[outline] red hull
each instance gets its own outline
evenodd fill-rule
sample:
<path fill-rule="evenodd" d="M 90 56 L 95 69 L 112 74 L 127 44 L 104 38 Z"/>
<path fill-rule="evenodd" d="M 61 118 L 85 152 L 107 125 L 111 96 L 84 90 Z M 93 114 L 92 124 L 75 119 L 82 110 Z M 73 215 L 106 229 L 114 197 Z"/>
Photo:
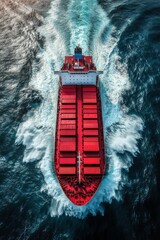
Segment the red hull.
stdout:
<path fill-rule="evenodd" d="M 100 184 L 105 171 L 104 141 L 103 136 L 103 132 L 100 97 L 98 87 L 93 85 L 64 85 L 60 87 L 59 93 L 58 108 L 57 127 L 56 132 L 55 161 L 54 161 L 56 173 L 60 184 L 67 197 L 75 204 L 80 206 L 89 202 L 94 195 Z"/>

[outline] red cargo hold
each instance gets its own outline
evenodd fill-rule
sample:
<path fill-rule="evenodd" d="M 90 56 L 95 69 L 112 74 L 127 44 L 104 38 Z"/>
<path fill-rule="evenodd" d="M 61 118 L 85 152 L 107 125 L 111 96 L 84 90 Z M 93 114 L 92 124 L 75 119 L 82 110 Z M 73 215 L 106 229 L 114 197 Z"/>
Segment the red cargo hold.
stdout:
<path fill-rule="evenodd" d="M 98 121 L 96 120 L 85 120 L 83 121 L 84 125 L 84 128 L 91 129 L 92 128 L 93 129 L 97 129 L 98 127 Z"/>
<path fill-rule="evenodd" d="M 76 158 L 71 157 L 69 158 L 61 158 L 59 159 L 60 165 L 65 165 L 76 164 Z"/>
<path fill-rule="evenodd" d="M 74 167 L 60 167 L 59 170 L 59 174 L 62 175 L 66 175 L 75 174 L 76 172 L 76 168 Z"/>
<path fill-rule="evenodd" d="M 101 174 L 100 168 L 98 167 L 84 167 L 84 174 L 90 174 L 88 175 L 93 174 L 93 175 L 96 174 Z"/>
<path fill-rule="evenodd" d="M 94 164 L 99 165 L 100 163 L 100 158 L 96 158 L 92 157 L 93 158 L 84 158 L 84 164 L 89 165 L 87 164 L 92 165 L 96 165 Z"/>
<path fill-rule="evenodd" d="M 98 134 L 98 130 L 92 130 L 94 129 L 90 130 L 85 130 L 85 128 L 83 132 L 84 136 L 97 136 Z"/>
<path fill-rule="evenodd" d="M 61 130 L 60 132 L 60 136 L 75 136 L 76 134 L 76 130 L 72 130 L 64 129 L 66 130 Z"/>

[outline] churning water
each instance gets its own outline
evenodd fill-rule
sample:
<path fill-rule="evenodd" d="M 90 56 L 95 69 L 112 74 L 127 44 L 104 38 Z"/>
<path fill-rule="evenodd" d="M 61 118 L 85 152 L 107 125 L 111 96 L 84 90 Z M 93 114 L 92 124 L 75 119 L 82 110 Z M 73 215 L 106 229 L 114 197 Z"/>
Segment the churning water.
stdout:
<path fill-rule="evenodd" d="M 138 151 L 137 143 L 141 136 L 140 133 L 143 127 L 143 122 L 140 117 L 123 111 L 118 105 L 124 91 L 130 88 L 130 82 L 127 70 L 127 65 L 122 63 L 119 54 L 117 46 L 121 33 L 120 29 L 118 36 L 112 37 L 116 30 L 109 21 L 107 14 L 97 2 L 98 1 L 70 1 L 66 15 L 62 6 L 62 2 L 54 0 L 45 23 L 39 30 L 46 39 L 45 49 L 39 51 L 38 57 L 40 60 L 40 70 L 37 71 L 36 64 L 33 67 L 33 74 L 30 82 L 30 86 L 35 89 L 39 90 L 43 98 L 43 103 L 35 112 L 32 116 L 28 113 L 27 120 L 21 123 L 17 132 L 17 137 L 16 142 L 25 145 L 25 149 L 23 161 L 28 162 L 39 161 L 39 166 L 44 176 L 45 182 L 45 186 L 42 187 L 42 191 L 47 190 L 52 197 L 52 201 L 50 209 L 52 216 L 63 214 L 80 217 L 84 218 L 89 213 L 95 215 L 99 210 L 102 214 L 104 210 L 102 203 L 106 201 L 111 202 L 113 198 L 119 199 L 121 197 L 118 189 L 120 184 L 125 184 L 126 179 L 122 180 L 122 169 L 128 170 L 132 163 L 132 158 Z M 94 58 L 97 68 L 104 71 L 104 75 L 100 78 L 103 109 L 104 132 L 105 136 L 106 160 L 108 169 L 101 185 L 95 197 L 86 206 L 80 207 L 74 206 L 66 197 L 61 189 L 56 177 L 53 169 L 54 141 L 56 122 L 58 86 L 58 78 L 53 74 L 55 69 L 59 70 L 63 62 L 63 57 L 67 54 L 73 53 L 77 43 L 83 48 L 85 54 L 92 54 Z M 94 27 L 92 43 L 89 38 L 92 33 Z M 128 151 L 130 156 L 125 156 Z M 66 51 L 68 47 L 71 51 Z M 121 152 L 121 156 L 117 155 Z M 89 45 L 93 46 L 92 49 Z"/>
<path fill-rule="evenodd" d="M 97 218 L 104 215 L 107 229 L 116 221 L 119 225 L 118 230 L 122 235 L 118 236 L 110 230 L 107 236 L 111 239 L 122 239 L 121 236 L 126 239 L 141 239 L 149 237 L 152 231 L 152 227 L 146 227 L 143 235 L 138 238 L 137 225 L 141 218 L 143 223 L 149 222 L 151 215 L 146 209 L 137 210 L 138 206 L 142 206 L 149 197 L 157 183 L 155 178 L 154 171 L 158 149 L 159 129 L 155 127 L 158 126 L 158 108 L 159 99 L 157 92 L 159 87 L 158 78 L 160 71 L 158 60 L 160 53 L 160 48 L 158 44 L 160 18 L 159 13 L 160 7 L 157 2 L 142 1 L 141 5 L 137 0 L 130 1 L 66 0 L 68 1 L 54 0 L 43 23 L 38 29 L 38 33 L 26 28 L 32 46 L 38 46 L 38 53 L 32 58 L 31 71 L 27 84 L 20 95 L 20 99 L 26 94 L 25 101 L 31 95 L 29 106 L 15 129 L 15 149 L 20 147 L 19 156 L 16 150 L 17 163 L 11 165 L 17 172 L 25 178 L 25 170 L 34 171 L 32 195 L 34 202 L 41 198 L 39 209 L 34 211 L 28 206 L 29 212 L 37 217 L 37 225 L 34 221 L 34 228 L 22 234 L 22 238 L 12 238 L 16 239 L 45 239 L 44 234 L 38 238 L 33 234 L 38 232 L 41 225 L 47 220 L 44 211 L 44 205 L 48 215 L 54 218 L 68 216 L 70 220 L 77 218 L 85 221 L 93 215 Z M 53 71 L 60 69 L 65 55 L 71 55 L 77 45 L 81 46 L 85 55 L 92 55 L 98 70 L 104 70 L 100 78 L 100 86 L 105 142 L 107 170 L 101 184 L 95 196 L 87 205 L 80 207 L 73 205 L 64 194 L 59 184 L 53 168 L 56 123 L 57 113 L 57 103 L 59 80 Z M 55 231 L 53 235 L 49 232 L 47 239 L 87 239 L 87 235 L 94 239 L 106 239 L 104 235 L 94 235 L 94 231 L 88 235 L 84 233 L 79 238 L 69 229 L 60 234 Z M 27 198 L 23 194 L 25 181 L 22 180 L 19 189 L 21 193 L 16 199 Z M 110 213 L 114 212 L 115 218 L 111 220 L 107 212 L 107 208 Z M 43 44 L 35 39 L 36 33 L 43 40 Z M 1 162 L 6 162 L 9 146 Z M 8 183 L 12 180 L 12 175 L 5 178 Z M 24 171 L 17 170 L 21 163 Z M 19 99 L 17 109 L 23 105 Z M 41 212 L 42 221 L 36 213 Z M 105 225 L 101 218 L 101 226 Z M 137 227 L 132 230 L 132 224 Z M 22 213 L 25 206 L 21 206 Z M 36 100 L 39 104 L 35 107 Z M 131 214 L 131 223 L 130 218 L 128 214 Z M 20 236 L 15 232 L 15 236 Z M 129 205 L 127 209 L 128 200 Z"/>

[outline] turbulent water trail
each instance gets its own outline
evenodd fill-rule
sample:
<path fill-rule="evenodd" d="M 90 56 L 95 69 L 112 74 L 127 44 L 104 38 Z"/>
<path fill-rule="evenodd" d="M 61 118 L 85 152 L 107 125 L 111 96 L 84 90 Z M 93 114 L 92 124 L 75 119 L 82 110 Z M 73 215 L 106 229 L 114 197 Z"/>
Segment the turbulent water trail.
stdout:
<path fill-rule="evenodd" d="M 40 33 L 46 40 L 44 49 L 40 49 L 37 59 L 33 65 L 33 75 L 30 82 L 30 86 L 35 89 L 39 90 L 43 98 L 43 102 L 38 110 L 34 112 L 29 112 L 25 119 L 20 125 L 17 134 L 16 144 L 24 143 L 25 149 L 23 161 L 27 162 L 38 161 L 38 164 L 44 176 L 45 183 L 41 190 L 48 192 L 52 199 L 50 210 L 52 216 L 56 216 L 64 213 L 67 215 L 82 218 L 91 213 L 95 216 L 99 210 L 103 215 L 103 202 L 111 202 L 113 198 L 120 199 L 121 197 L 119 186 L 125 184 L 124 177 L 122 181 L 122 169 L 128 170 L 132 163 L 134 154 L 138 153 L 137 142 L 140 137 L 143 126 L 143 122 L 139 117 L 128 115 L 127 110 L 122 111 L 118 105 L 122 98 L 122 93 L 131 87 L 127 71 L 127 66 L 123 64 L 118 51 L 117 44 L 125 26 L 123 27 L 118 35 L 115 34 L 116 30 L 111 24 L 108 17 L 96 0 L 78 1 L 68 1 L 64 2 L 56 0 L 52 4 L 44 25 L 38 29 Z M 95 64 L 99 70 L 104 70 L 100 83 L 102 104 L 106 154 L 107 170 L 101 185 L 95 197 L 86 206 L 80 207 L 74 206 L 66 197 L 62 191 L 53 169 L 54 141 L 56 122 L 58 87 L 58 79 L 54 74 L 54 70 L 60 69 L 64 55 L 73 53 L 73 49 L 78 44 L 82 47 L 85 54 L 93 54 Z"/>

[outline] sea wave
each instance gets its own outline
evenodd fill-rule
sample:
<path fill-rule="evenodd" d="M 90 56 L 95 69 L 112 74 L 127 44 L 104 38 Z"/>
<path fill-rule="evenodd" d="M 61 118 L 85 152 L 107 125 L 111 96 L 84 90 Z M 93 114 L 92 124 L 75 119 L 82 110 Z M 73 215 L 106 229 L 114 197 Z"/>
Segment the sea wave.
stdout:
<path fill-rule="evenodd" d="M 45 44 L 44 49 L 40 49 L 36 59 L 40 60 L 33 63 L 33 74 L 29 85 L 40 92 L 43 98 L 43 102 L 38 110 L 30 111 L 25 118 L 25 119 L 19 126 L 17 133 L 16 143 L 25 145 L 25 149 L 23 161 L 28 163 L 34 161 L 38 162 L 37 166 L 41 169 L 45 182 L 40 191 L 46 191 L 52 198 L 50 209 L 51 216 L 58 216 L 64 214 L 80 218 L 86 217 L 90 213 L 95 216 L 98 212 L 104 214 L 103 202 L 110 202 L 114 199 L 121 200 L 121 186 L 125 185 L 126 179 L 122 177 L 122 169 L 127 171 L 133 162 L 133 158 L 138 152 L 138 141 L 141 137 L 141 133 L 143 129 L 143 122 L 141 118 L 135 115 L 129 114 L 125 106 L 121 107 L 124 91 L 128 90 L 132 87 L 129 79 L 127 66 L 121 59 L 118 48 L 118 44 L 121 34 L 124 30 L 126 26 L 123 26 L 119 35 L 115 35 L 116 30 L 112 24 L 107 14 L 96 0 L 78 1 L 69 1 L 66 10 L 61 0 L 53 1 L 44 25 L 39 28 L 40 35 L 45 37 Z M 73 53 L 73 49 L 79 43 L 86 54 L 92 54 L 97 68 L 105 71 L 100 79 L 100 85 L 105 142 L 106 158 L 107 170 L 100 186 L 94 198 L 86 205 L 82 207 L 78 207 L 74 205 L 67 199 L 60 186 L 54 171 L 53 165 L 57 110 L 57 101 L 59 84 L 58 77 L 54 75 L 54 70 L 60 69 L 65 55 Z M 93 37 L 89 38 L 94 28 Z"/>

